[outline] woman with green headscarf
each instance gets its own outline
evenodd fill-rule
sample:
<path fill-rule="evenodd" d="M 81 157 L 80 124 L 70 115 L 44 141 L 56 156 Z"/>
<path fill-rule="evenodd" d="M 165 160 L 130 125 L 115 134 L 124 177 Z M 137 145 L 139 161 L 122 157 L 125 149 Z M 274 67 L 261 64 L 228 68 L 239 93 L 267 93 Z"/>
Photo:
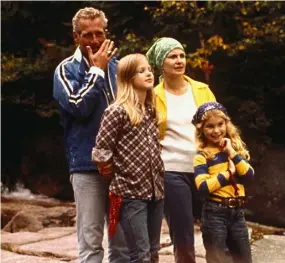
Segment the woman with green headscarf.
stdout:
<path fill-rule="evenodd" d="M 197 203 L 198 198 L 194 180 L 193 158 L 196 152 L 195 143 L 195 128 L 191 122 L 193 116 L 200 105 L 206 102 L 216 101 L 215 97 L 207 85 L 201 82 L 196 81 L 184 75 L 186 66 L 186 57 L 184 49 L 181 43 L 174 39 L 164 37 L 159 39 L 154 43 L 146 54 L 149 61 L 153 68 L 159 70 L 161 74 L 161 82 L 155 87 L 156 99 L 156 105 L 162 120 L 159 127 L 162 150 L 162 157 L 165 167 L 165 204 L 164 211 L 170 234 L 174 247 L 175 263 L 195 263 L 194 236 L 194 221 L 193 212 L 199 215 L 199 212 L 193 211 L 193 204 Z"/>

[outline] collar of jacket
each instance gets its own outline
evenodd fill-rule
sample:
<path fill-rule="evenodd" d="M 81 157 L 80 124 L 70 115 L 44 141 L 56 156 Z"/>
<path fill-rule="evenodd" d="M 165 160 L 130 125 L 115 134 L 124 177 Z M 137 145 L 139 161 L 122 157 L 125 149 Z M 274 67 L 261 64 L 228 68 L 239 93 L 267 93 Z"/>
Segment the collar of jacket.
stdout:
<path fill-rule="evenodd" d="M 154 90 L 156 95 L 156 106 L 158 111 L 160 115 L 159 132 L 160 130 L 160 139 L 163 139 L 164 137 L 167 126 L 167 120 L 166 122 L 167 116 L 167 106 L 165 93 L 164 86 L 164 80 L 162 80 L 155 88 Z M 205 98 L 198 95 L 199 91 L 203 90 L 208 88 L 208 85 L 204 83 L 197 81 L 194 80 L 185 75 L 184 74 L 184 79 L 190 84 L 194 100 L 197 107 L 201 104 L 205 102 Z"/>
<path fill-rule="evenodd" d="M 196 81 L 185 75 L 184 74 L 184 79 L 190 84 L 193 94 L 196 105 L 198 104 L 197 101 L 196 92 L 200 90 L 201 89 L 208 88 L 208 85 L 202 82 Z M 164 78 L 155 88 L 155 93 L 162 102 L 166 107 L 166 100 L 164 86 Z"/>
<path fill-rule="evenodd" d="M 78 62 L 80 66 L 79 67 L 79 74 L 83 76 L 86 75 L 87 71 L 89 71 L 90 65 L 88 59 L 85 57 L 83 55 L 79 47 L 77 47 L 74 53 L 74 59 Z"/>

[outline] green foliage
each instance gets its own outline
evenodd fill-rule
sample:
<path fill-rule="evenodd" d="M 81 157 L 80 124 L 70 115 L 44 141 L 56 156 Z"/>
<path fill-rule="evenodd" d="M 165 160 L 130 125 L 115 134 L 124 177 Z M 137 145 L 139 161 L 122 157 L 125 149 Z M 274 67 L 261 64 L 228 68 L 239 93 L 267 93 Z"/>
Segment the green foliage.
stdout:
<path fill-rule="evenodd" d="M 31 66 L 31 63 L 28 58 L 19 57 L 17 58 L 12 54 L 6 53 L 8 54 L 2 53 L 1 56 L 1 83 L 5 82 L 14 81 L 20 78 L 21 71 L 27 74 L 28 74 L 33 70 Z"/>
<path fill-rule="evenodd" d="M 162 27 L 157 36 L 171 36 L 176 38 L 187 45 L 187 49 L 190 53 L 188 63 L 194 68 L 198 67 L 202 69 L 204 63 L 208 63 L 211 55 L 218 50 L 224 52 L 229 56 L 237 55 L 242 51 L 254 46 L 266 42 L 285 45 L 285 35 L 285 4 L 278 2 L 265 2 L 257 1 L 253 2 L 233 1 L 218 2 L 214 1 L 201 2 L 193 1 L 163 1 L 160 8 L 155 8 L 149 9 L 153 16 L 153 23 L 158 27 Z"/>
<path fill-rule="evenodd" d="M 256 145 L 257 151 L 261 153 L 272 140 L 278 143 L 285 143 L 282 138 L 285 131 L 280 128 L 280 124 L 285 122 L 284 114 L 285 110 L 284 72 L 285 64 L 285 3 L 272 1 L 134 1 L 128 2 L 120 1 L 66 2 L 11 2 L 3 1 L 2 6 L 2 80 L 2 100 L 8 100 L 12 103 L 32 103 L 35 107 L 35 111 L 48 116 L 54 113 L 55 106 L 52 102 L 51 90 L 52 86 L 52 78 L 49 86 L 30 87 L 30 85 L 24 85 L 19 94 L 16 85 L 9 85 L 27 78 L 35 79 L 50 77 L 59 61 L 73 53 L 74 47 L 72 37 L 71 19 L 77 10 L 85 6 L 93 6 L 104 10 L 109 20 L 109 37 L 115 40 L 116 45 L 119 49 L 118 55 L 121 57 L 127 54 L 136 52 L 145 53 L 152 43 L 159 37 L 166 36 L 178 39 L 185 47 L 187 54 L 188 74 L 194 78 L 209 83 L 218 100 L 225 104 L 234 120 L 240 127 L 248 141 Z M 46 99 L 39 95 L 39 91 L 44 94 L 48 94 Z"/>

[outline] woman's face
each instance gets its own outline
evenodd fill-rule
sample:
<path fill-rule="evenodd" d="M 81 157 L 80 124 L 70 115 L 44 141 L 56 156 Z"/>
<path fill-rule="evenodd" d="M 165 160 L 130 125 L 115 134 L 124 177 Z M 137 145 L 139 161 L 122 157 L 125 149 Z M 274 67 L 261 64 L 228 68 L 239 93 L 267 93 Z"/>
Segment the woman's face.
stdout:
<path fill-rule="evenodd" d="M 163 75 L 174 76 L 180 75 L 184 75 L 185 71 L 186 63 L 186 59 L 185 52 L 182 50 L 178 48 L 169 52 L 169 53 L 166 57 L 162 65 L 162 69 Z"/>

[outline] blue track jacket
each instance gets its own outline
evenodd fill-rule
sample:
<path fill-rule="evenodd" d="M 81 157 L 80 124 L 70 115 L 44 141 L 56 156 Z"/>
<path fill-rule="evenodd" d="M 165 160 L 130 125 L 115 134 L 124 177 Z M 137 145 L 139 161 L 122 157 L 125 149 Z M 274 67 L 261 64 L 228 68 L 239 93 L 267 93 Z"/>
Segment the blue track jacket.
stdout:
<path fill-rule="evenodd" d="M 116 80 L 117 60 L 114 58 L 111 59 L 105 71 L 93 66 L 91 68 L 88 61 L 82 54 L 79 47 L 72 56 L 67 58 L 60 63 L 55 70 L 54 79 L 53 95 L 58 104 L 60 113 L 62 126 L 64 127 L 64 133 L 65 147 L 70 173 L 77 172 L 97 170 L 96 166 L 91 160 L 91 151 L 95 144 L 95 139 L 98 132 L 102 115 L 107 106 L 114 100 L 116 89 Z"/>

